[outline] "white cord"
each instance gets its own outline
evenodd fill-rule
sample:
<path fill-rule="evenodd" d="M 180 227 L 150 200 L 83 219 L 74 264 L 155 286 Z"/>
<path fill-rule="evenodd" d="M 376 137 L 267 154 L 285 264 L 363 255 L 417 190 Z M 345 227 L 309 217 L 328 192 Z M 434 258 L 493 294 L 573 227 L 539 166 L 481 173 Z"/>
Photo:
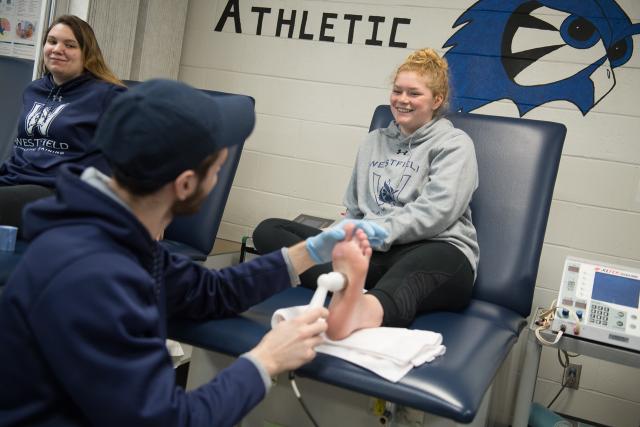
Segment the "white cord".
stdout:
<path fill-rule="evenodd" d="M 546 330 L 550 328 L 554 318 L 557 307 L 556 304 L 556 300 L 553 300 L 549 308 L 539 315 L 539 317 L 536 322 L 539 326 L 534 332 L 536 337 L 542 345 L 552 346 L 558 343 L 561 338 L 563 334 L 563 330 L 560 330 L 553 341 L 549 341 L 542 337 L 540 333 L 541 331 Z"/>
<path fill-rule="evenodd" d="M 296 397 L 296 398 L 300 399 L 301 397 L 301 395 L 298 388 L 294 378 L 290 378 L 290 382 L 294 393 Z"/>
<path fill-rule="evenodd" d="M 295 375 L 294 371 L 289 371 L 289 377 L 292 388 L 293 391 L 302 408 L 310 420 L 314 427 L 319 427 L 317 422 L 309 410 L 301 396 L 299 390 L 295 381 Z"/>
<path fill-rule="evenodd" d="M 535 330 L 535 334 L 537 338 L 543 345 L 552 346 L 558 343 L 561 338 L 563 334 L 563 331 L 559 331 L 556 335 L 554 341 L 548 341 L 541 336 L 540 331 L 541 330 L 548 329 L 546 328 L 540 327 Z"/>

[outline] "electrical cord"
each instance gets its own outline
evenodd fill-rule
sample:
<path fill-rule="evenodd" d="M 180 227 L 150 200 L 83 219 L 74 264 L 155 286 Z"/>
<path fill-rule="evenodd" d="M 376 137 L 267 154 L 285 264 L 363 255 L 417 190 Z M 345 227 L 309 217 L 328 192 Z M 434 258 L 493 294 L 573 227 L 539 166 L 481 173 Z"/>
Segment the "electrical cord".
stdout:
<path fill-rule="evenodd" d="M 555 402 L 562 392 L 563 391 L 564 391 L 566 387 L 564 384 L 559 391 L 549 404 L 548 403 L 547 408 L 550 408 Z"/>
<path fill-rule="evenodd" d="M 579 356 L 578 354 L 574 354 L 570 353 L 565 350 L 562 350 L 558 348 L 557 355 L 558 360 L 560 365 L 565 369 L 569 366 L 570 362 L 570 358 Z M 560 395 L 566 388 L 564 377 L 563 376 L 562 382 L 562 386 L 556 395 L 552 400 L 547 406 L 547 408 L 550 408 Z"/>
<path fill-rule="evenodd" d="M 567 368 L 569 364 L 569 357 L 567 352 L 558 348 L 557 355 L 559 363 L 563 368 Z M 564 356 L 564 360 L 563 358 L 562 356 Z"/>
<path fill-rule="evenodd" d="M 554 300 L 549 308 L 540 314 L 538 318 L 535 322 L 538 327 L 534 332 L 536 337 L 540 343 L 544 345 L 551 346 L 555 345 L 559 341 L 565 331 L 560 330 L 553 341 L 549 341 L 542 337 L 540 333 L 541 331 L 549 329 L 551 327 L 555 314 L 556 308 L 556 301 Z"/>
<path fill-rule="evenodd" d="M 538 314 L 538 317 L 534 323 L 538 326 L 534 331 L 536 337 L 541 344 L 549 346 L 552 346 L 558 343 L 562 336 L 566 331 L 566 326 L 562 324 L 553 341 L 549 341 L 542 337 L 541 332 L 542 331 L 550 329 L 554 319 L 557 307 L 555 299 L 549 308 Z M 569 315 L 574 323 L 573 330 L 574 334 L 579 334 L 581 327 L 579 319 L 575 311 L 569 309 Z"/>
<path fill-rule="evenodd" d="M 541 331 L 549 329 L 551 327 L 557 308 L 555 299 L 548 309 L 539 314 L 538 319 L 536 319 L 535 323 L 538 327 L 534 331 L 536 337 L 541 344 L 549 346 L 557 344 L 563 335 L 566 329 L 565 325 L 562 325 L 560 331 L 558 331 L 553 341 L 549 341 L 541 336 Z M 569 361 L 570 357 L 575 357 L 578 355 L 573 355 L 564 350 L 557 348 L 557 354 L 558 360 L 561 366 L 565 369 L 569 366 Z M 547 406 L 548 409 L 553 405 L 560 395 L 566 388 L 566 386 L 563 379 L 561 388 L 555 396 Z M 578 324 L 576 315 L 571 310 L 572 317 L 576 316 L 576 324 Z"/>
<path fill-rule="evenodd" d="M 570 360 L 568 359 L 573 358 L 579 356 L 579 354 L 570 353 L 565 350 L 562 350 L 558 348 L 557 356 L 560 364 L 563 368 L 567 368 L 569 366 Z"/>
<path fill-rule="evenodd" d="M 290 371 L 288 375 L 293 391 L 296 397 L 300 403 L 304 411 L 313 425 L 315 427 L 320 427 L 311 413 L 303 400 L 300 392 L 295 381 L 295 371 Z"/>
<path fill-rule="evenodd" d="M 536 337 L 541 344 L 549 346 L 552 346 L 558 343 L 566 330 L 566 326 L 562 324 L 553 341 L 549 341 L 541 336 L 541 331 L 543 331 L 551 328 L 557 309 L 556 300 L 554 300 L 551 304 L 549 308 L 539 313 L 535 323 L 538 327 L 534 331 Z M 560 365 L 566 370 L 570 363 L 570 358 L 579 356 L 577 354 L 573 354 L 559 348 L 557 350 L 557 357 Z M 577 315 L 573 310 L 569 310 L 570 316 L 575 322 L 574 333 L 580 333 L 580 324 Z M 563 376 L 561 388 L 555 396 L 547 406 L 548 409 L 553 405 L 560 395 L 567 387 Z"/>

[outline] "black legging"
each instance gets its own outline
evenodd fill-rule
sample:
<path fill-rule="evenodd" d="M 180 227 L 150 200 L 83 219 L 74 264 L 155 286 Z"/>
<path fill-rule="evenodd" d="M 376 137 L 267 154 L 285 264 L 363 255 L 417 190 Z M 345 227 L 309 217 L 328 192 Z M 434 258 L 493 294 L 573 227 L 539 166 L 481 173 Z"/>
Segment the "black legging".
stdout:
<path fill-rule="evenodd" d="M 471 298 L 474 279 L 474 272 L 466 256 L 452 244 L 434 240 L 425 240 L 408 244 L 394 245 L 386 252 L 373 251 L 366 280 L 365 288 L 380 301 L 384 311 L 383 326 L 404 327 L 409 326 L 417 314 L 437 310 L 458 310 L 464 308 Z M 253 243 L 259 253 L 265 253 L 295 244 L 321 232 L 321 230 L 288 220 L 273 218 L 261 222 L 253 232 Z M 332 270 L 331 263 L 316 266 L 300 275 L 302 286 L 314 289 L 319 275 Z"/>
<path fill-rule="evenodd" d="M 54 190 L 49 188 L 37 185 L 17 185 L 13 186 L 0 186 L 0 225 L 9 225 L 18 227 L 18 238 L 22 237 L 22 212 L 25 205 L 38 199 L 54 194 Z"/>

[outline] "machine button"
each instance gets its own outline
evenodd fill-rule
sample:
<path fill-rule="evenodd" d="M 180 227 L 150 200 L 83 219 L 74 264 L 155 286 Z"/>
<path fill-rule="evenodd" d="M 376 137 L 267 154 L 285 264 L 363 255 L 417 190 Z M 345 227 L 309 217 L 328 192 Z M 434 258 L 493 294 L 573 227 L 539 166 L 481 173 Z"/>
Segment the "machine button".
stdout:
<path fill-rule="evenodd" d="M 578 319 L 582 319 L 583 315 L 583 314 L 582 310 L 578 310 L 577 309 L 576 314 L 578 318 Z"/>
<path fill-rule="evenodd" d="M 631 324 L 630 327 L 631 329 L 635 329 L 638 327 L 634 324 Z"/>
<path fill-rule="evenodd" d="M 625 324 L 621 321 L 618 321 L 616 322 L 617 326 L 621 327 Z"/>
<path fill-rule="evenodd" d="M 568 317 L 569 313 L 569 310 L 567 308 L 563 308 L 562 311 L 562 316 L 564 317 Z"/>
<path fill-rule="evenodd" d="M 617 311 L 617 316 L 620 317 L 624 317 L 624 312 L 620 311 L 618 313 Z"/>

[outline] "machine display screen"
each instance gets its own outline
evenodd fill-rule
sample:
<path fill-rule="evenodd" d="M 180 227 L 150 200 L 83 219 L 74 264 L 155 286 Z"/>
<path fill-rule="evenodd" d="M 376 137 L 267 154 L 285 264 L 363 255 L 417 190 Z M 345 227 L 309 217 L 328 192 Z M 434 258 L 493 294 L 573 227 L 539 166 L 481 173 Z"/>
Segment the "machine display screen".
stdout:
<path fill-rule="evenodd" d="M 592 299 L 634 308 L 638 308 L 640 296 L 640 280 L 598 272 L 596 272 L 593 285 L 592 294 Z"/>

